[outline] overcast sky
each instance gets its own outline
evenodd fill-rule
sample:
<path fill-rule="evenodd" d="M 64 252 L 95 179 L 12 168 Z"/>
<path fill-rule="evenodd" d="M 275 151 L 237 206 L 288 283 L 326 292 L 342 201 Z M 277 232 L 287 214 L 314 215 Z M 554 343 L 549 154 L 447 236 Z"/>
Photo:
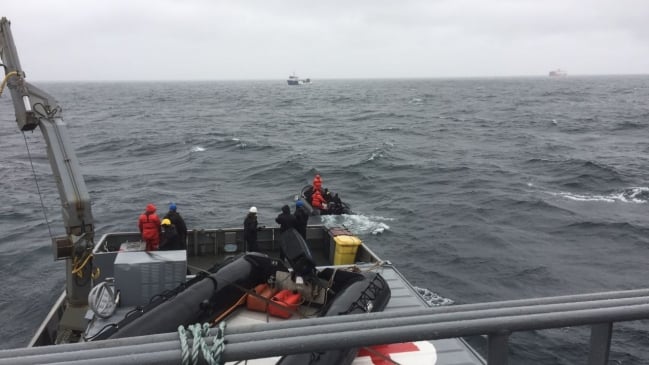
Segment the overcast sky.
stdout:
<path fill-rule="evenodd" d="M 543 76 L 551 69 L 562 68 L 570 75 L 611 74 L 649 74 L 649 0 L 391 0 L 302 1 L 132 0 L 58 0 L 2 0 L 0 15 L 10 19 L 22 66 L 30 80 L 199 80 L 284 79 L 291 73 L 315 79 L 348 78 Z"/>

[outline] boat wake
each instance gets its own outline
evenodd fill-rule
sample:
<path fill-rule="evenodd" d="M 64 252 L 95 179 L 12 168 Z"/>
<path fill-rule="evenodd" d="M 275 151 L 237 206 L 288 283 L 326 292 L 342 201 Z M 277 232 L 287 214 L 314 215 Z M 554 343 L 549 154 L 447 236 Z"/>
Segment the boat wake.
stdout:
<path fill-rule="evenodd" d="M 606 195 L 590 194 L 578 194 L 566 192 L 548 192 L 549 194 L 576 201 L 594 202 L 598 201 L 612 203 L 618 202 L 627 203 L 635 203 L 640 204 L 649 202 L 649 187 L 632 187 L 623 190 L 620 192 L 614 192 Z"/>
<path fill-rule="evenodd" d="M 357 235 L 367 234 L 369 233 L 374 235 L 383 233 L 391 228 L 384 222 L 393 220 L 395 219 L 376 216 L 370 216 L 351 214 L 353 215 L 343 214 L 341 215 L 330 215 L 322 216 L 322 221 L 324 225 L 328 227 L 343 226 L 351 232 Z"/>

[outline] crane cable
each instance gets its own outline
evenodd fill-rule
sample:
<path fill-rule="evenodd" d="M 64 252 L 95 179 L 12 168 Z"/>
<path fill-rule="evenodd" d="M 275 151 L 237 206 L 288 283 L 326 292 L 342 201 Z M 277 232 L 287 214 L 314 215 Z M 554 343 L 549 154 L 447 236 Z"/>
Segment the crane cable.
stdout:
<path fill-rule="evenodd" d="M 50 239 L 54 239 L 49 221 L 47 217 L 45 206 L 43 200 L 42 193 L 41 193 L 36 174 L 31 154 L 29 148 L 25 133 L 23 130 L 23 135 L 27 151 L 29 161 L 31 166 L 32 172 L 40 201 L 42 210 L 47 227 L 49 233 Z"/>

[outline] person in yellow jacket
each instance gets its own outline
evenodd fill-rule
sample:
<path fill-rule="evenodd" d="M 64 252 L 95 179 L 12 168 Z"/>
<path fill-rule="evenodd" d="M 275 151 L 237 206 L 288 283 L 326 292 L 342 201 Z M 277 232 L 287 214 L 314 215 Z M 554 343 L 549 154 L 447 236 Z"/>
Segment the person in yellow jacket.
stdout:
<path fill-rule="evenodd" d="M 161 223 L 161 241 L 159 246 L 159 250 L 179 250 L 183 249 L 178 232 L 175 226 L 172 224 L 170 219 L 164 218 Z"/>

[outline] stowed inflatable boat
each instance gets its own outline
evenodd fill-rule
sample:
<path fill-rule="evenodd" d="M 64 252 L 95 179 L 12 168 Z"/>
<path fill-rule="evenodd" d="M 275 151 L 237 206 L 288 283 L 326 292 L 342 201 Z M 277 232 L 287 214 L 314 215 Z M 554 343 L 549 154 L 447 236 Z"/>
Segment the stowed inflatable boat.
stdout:
<path fill-rule="evenodd" d="M 222 321 L 239 321 L 261 315 L 262 321 L 293 319 L 375 312 L 383 310 L 389 302 L 391 290 L 382 275 L 373 271 L 360 271 L 356 266 L 316 268 L 316 261 L 307 243 L 295 229 L 280 234 L 279 251 L 285 261 L 257 252 L 241 253 L 228 257 L 225 261 L 206 270 L 199 270 L 195 277 L 173 288 L 157 293 L 145 301 L 139 293 L 146 291 L 145 277 L 157 272 L 160 277 L 173 277 L 182 271 L 182 259 L 174 260 L 173 255 L 183 256 L 184 251 L 150 252 L 121 250 L 115 257 L 114 286 L 120 293 L 120 301 L 129 311 L 123 315 L 111 314 L 113 308 L 104 304 L 115 301 L 114 291 L 109 287 L 92 294 L 98 297 L 92 301 L 97 316 L 89 326 L 84 335 L 86 342 L 174 332 L 180 327 L 198 323 L 209 323 L 214 327 Z M 282 364 L 350 364 L 356 356 L 357 348 L 320 352 L 314 361 L 312 354 L 286 355 L 278 361 Z M 328 230 L 340 244 L 334 248 L 335 261 L 354 261 L 360 242 L 349 244 L 351 233 L 342 229 Z M 151 256 L 155 259 L 141 261 L 136 256 Z M 139 284 L 140 288 L 131 288 Z"/>

